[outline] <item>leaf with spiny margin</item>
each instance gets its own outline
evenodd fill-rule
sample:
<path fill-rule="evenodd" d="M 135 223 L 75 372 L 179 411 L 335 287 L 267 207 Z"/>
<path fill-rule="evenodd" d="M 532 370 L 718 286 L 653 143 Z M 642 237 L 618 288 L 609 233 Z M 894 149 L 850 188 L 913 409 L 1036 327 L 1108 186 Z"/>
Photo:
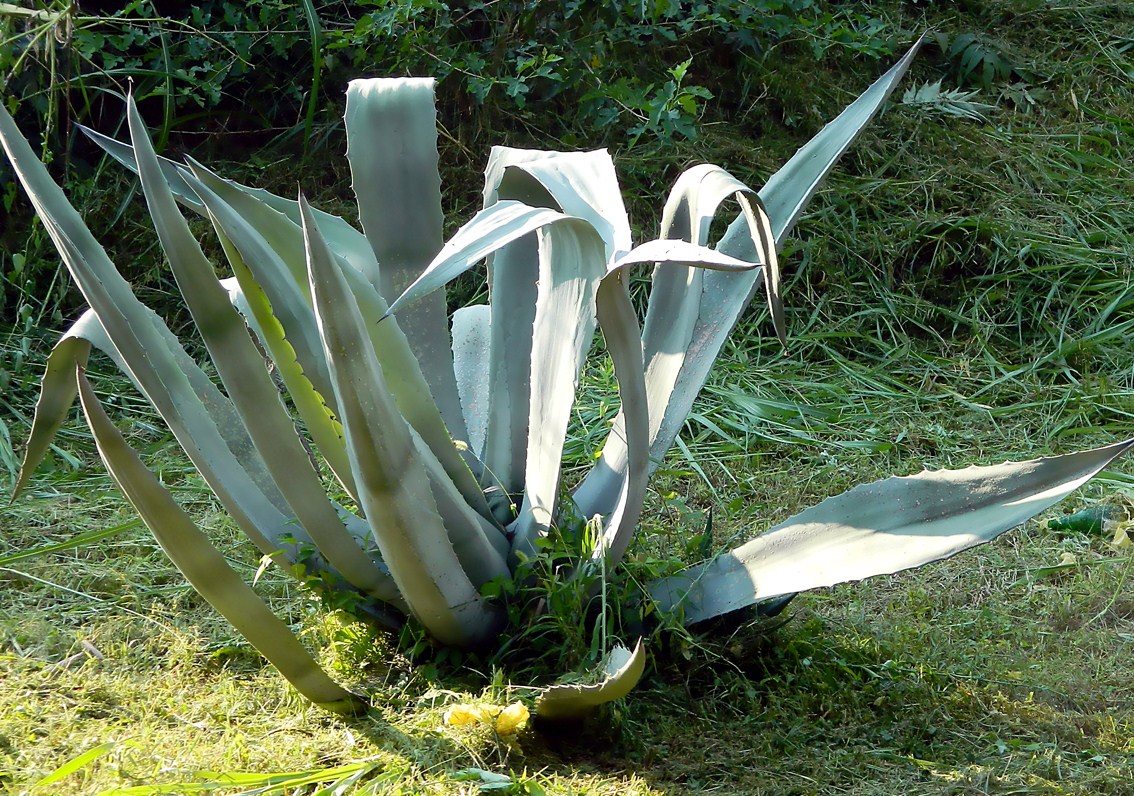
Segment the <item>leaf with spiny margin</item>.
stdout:
<path fill-rule="evenodd" d="M 349 495 L 357 502 L 357 491 L 340 423 L 334 411 L 327 403 L 327 398 L 317 390 L 305 373 L 287 336 L 287 331 L 273 312 L 270 301 L 236 247 L 223 232 L 217 231 L 218 238 L 235 275 L 231 280 L 223 280 L 232 302 L 241 312 L 269 355 L 284 386 L 309 435 L 332 472 Z"/>
<path fill-rule="evenodd" d="M 536 181 L 553 199 L 559 210 L 566 214 L 584 219 L 590 223 L 605 241 L 607 262 L 612 262 L 631 250 L 632 245 L 631 232 L 613 161 L 606 149 L 587 152 L 549 152 L 542 158 L 519 158 L 507 168 L 524 172 Z"/>
<path fill-rule="evenodd" d="M 532 207 L 516 201 L 504 200 L 480 211 L 457 231 L 411 285 L 390 305 L 389 314 L 400 314 L 407 307 L 438 290 L 452 280 L 506 245 L 545 226 L 570 217 L 551 209 Z"/>
<path fill-rule="evenodd" d="M 453 314 L 452 330 L 454 369 L 468 434 L 467 444 L 477 458 L 482 458 L 488 422 L 489 381 L 485 376 L 485 367 L 489 359 L 491 310 L 487 304 L 478 304 L 457 309 Z"/>
<path fill-rule="evenodd" d="M 276 248 L 269 238 L 278 238 L 271 224 L 254 224 L 248 208 L 237 209 L 229 199 L 248 198 L 222 182 L 214 182 L 205 175 L 187 175 L 187 180 L 204 202 L 217 233 L 231 243 L 270 303 L 272 314 L 278 319 L 306 377 L 332 410 L 335 410 L 327 365 L 322 356 L 322 348 L 315 322 L 302 267 L 302 250 L 288 252 Z"/>
<path fill-rule="evenodd" d="M 488 364 L 488 414 L 482 458 L 492 482 L 485 484 L 503 492 L 500 509 L 510 519 L 514 518 L 516 512 L 509 496 L 522 492 L 527 453 L 530 388 L 529 372 L 536 301 L 536 278 L 538 271 L 538 236 L 532 231 L 505 244 L 487 257 L 487 273 L 490 293 L 490 333 Z M 531 207 L 556 208 L 555 201 L 530 176 L 509 166 L 546 156 L 545 152 L 493 146 L 486 166 L 483 199 L 485 209 L 502 200 L 518 201 Z"/>
<path fill-rule="evenodd" d="M 410 428 L 398 411 L 386 385 L 365 324 L 346 281 L 301 200 L 307 246 L 309 277 L 317 320 L 338 401 L 351 463 L 357 480 L 361 506 L 372 527 L 383 558 L 412 612 L 431 634 L 444 643 L 466 646 L 488 639 L 498 631 L 504 618 L 499 608 L 488 604 L 471 582 L 452 544 L 437 504 L 428 473 Z"/>
<path fill-rule="evenodd" d="M 582 368 L 592 343 L 597 320 L 596 298 L 599 282 L 606 273 L 605 242 L 591 224 L 581 219 L 566 218 L 539 230 L 539 266 L 535 320 L 532 337 L 527 455 L 523 503 L 513 527 L 512 551 L 530 556 L 534 553 L 534 539 L 547 535 L 555 508 L 564 442 Z"/>
<path fill-rule="evenodd" d="M 361 224 L 379 265 L 380 294 L 388 303 L 413 283 L 441 249 L 444 239 L 433 79 L 425 78 L 354 79 L 348 84 L 345 117 L 347 153 Z M 431 392 L 451 434 L 458 439 L 466 437 L 453 368 L 447 304 L 444 289 L 423 297 L 399 317 L 400 326 L 419 362 Z"/>
<path fill-rule="evenodd" d="M 952 556 L 966 549 L 990 541 L 1065 498 L 1134 445 L 1133 439 L 1096 449 L 1052 457 L 953 470 L 925 471 L 911 476 L 890 478 L 855 488 L 792 517 L 744 545 L 705 564 L 649 585 L 650 594 L 661 611 L 681 611 L 684 623 L 692 624 L 779 596 L 905 570 Z"/>
<path fill-rule="evenodd" d="M 627 696 L 640 680 L 644 672 L 645 656 L 643 641 L 639 639 L 633 651 L 619 645 L 614 647 L 603 662 L 600 672 L 601 680 L 593 684 L 564 684 L 551 686 L 544 691 L 537 701 L 536 708 L 538 718 L 551 721 L 574 720 L 584 718 L 598 706 Z"/>
<path fill-rule="evenodd" d="M 698 317 L 704 312 L 702 302 L 703 269 L 732 270 L 763 270 L 764 259 L 752 264 L 703 248 L 713 218 L 722 202 L 733 195 L 746 212 L 752 212 L 746 197 L 754 192 L 717 166 L 698 166 L 684 172 L 671 191 L 662 216 L 661 238 L 637 247 L 616 264 L 621 268 L 636 263 L 655 262 L 642 342 L 645 367 L 645 388 L 649 403 L 649 455 L 660 462 L 669 446 L 670 440 L 655 441 L 670 409 L 680 371 L 691 351 L 690 344 Z M 601 458 L 574 493 L 586 514 L 607 514 L 612 508 L 620 485 L 625 479 L 627 463 L 625 400 L 603 446 Z M 678 399 L 677 410 L 687 414 L 688 408 Z"/>

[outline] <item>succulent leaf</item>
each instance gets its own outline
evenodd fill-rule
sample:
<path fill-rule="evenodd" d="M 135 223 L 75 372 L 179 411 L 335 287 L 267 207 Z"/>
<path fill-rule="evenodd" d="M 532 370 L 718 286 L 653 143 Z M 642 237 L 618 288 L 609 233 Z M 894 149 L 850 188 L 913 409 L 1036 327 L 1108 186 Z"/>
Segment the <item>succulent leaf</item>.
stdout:
<path fill-rule="evenodd" d="M 952 470 L 928 471 L 863 485 L 818 504 L 715 560 L 650 586 L 651 595 L 661 610 L 682 610 L 685 623 L 694 623 L 782 595 L 905 570 L 942 559 L 993 539 L 1063 499 L 1134 445 L 1134 439 L 1091 450 L 1025 461 Z"/>

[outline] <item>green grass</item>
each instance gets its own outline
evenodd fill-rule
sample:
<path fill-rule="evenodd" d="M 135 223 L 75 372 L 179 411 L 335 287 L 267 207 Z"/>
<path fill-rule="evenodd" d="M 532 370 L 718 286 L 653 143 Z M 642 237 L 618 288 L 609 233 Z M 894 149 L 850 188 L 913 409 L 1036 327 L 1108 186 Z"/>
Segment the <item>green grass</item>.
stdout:
<path fill-rule="evenodd" d="M 555 676 L 546 655 L 518 658 L 502 669 L 483 659 L 406 658 L 410 649 L 323 610 L 282 575 L 267 569 L 256 585 L 344 678 L 373 695 L 375 709 L 362 719 L 344 720 L 305 705 L 182 581 L 109 483 L 79 421 L 73 422 L 28 496 L 0 508 L 0 785 L 15 793 L 186 792 L 190 783 L 210 783 L 222 793 L 477 793 L 476 768 L 512 777 L 495 792 L 585 794 L 1122 794 L 1134 792 L 1134 693 L 1128 672 L 1134 649 L 1134 558 L 1104 535 L 1058 534 L 1037 521 L 988 546 L 922 570 L 802 596 L 789 606 L 790 621 L 719 621 L 696 637 L 655 634 L 647 678 L 626 702 L 571 732 L 528 731 L 511 750 L 488 732 L 445 728 L 443 711 L 455 702 L 531 700 L 531 686 Z M 636 573 L 697 557 L 711 509 L 713 547 L 723 549 L 834 493 L 888 475 L 1066 451 L 1130 436 L 1134 423 L 1134 274 L 1134 125 L 1134 16 L 1124 3 L 1061 6 L 985 1 L 961 13 L 934 3 L 923 12 L 946 33 L 983 32 L 1030 75 L 1028 111 L 994 86 L 979 98 L 997 105 L 985 125 L 893 104 L 852 150 L 784 253 L 791 348 L 782 353 L 759 310 L 742 322 L 654 487 L 630 561 Z M 684 158 L 722 162 L 755 182 L 862 80 L 832 57 L 819 83 L 830 86 L 793 124 L 753 110 L 734 126 L 710 123 L 697 143 L 619 161 L 633 192 L 647 193 Z M 121 423 L 180 499 L 251 580 L 260 565 L 140 400 L 107 370 L 98 381 Z M 9 382 L 0 399 L 0 488 L 12 482 L 11 460 L 25 434 L 44 342 L 38 330 L 15 325 L 0 354 Z M 570 456 L 587 458 L 614 412 L 609 366 L 596 362 L 582 395 Z M 1134 462 L 1121 462 L 1054 513 L 1098 502 L 1134 507 Z M 952 75 L 946 56 L 930 48 L 907 85 Z M 652 202 L 631 205 L 637 224 L 649 225 Z M 911 30 L 922 23 L 895 10 L 891 20 Z"/>

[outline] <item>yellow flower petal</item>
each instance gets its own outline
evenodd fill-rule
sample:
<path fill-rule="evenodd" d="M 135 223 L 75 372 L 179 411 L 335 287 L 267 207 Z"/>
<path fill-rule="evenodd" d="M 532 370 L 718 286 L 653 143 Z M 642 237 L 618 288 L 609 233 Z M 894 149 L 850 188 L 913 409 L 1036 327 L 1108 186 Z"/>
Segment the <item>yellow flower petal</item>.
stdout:
<path fill-rule="evenodd" d="M 530 717 L 528 708 L 521 702 L 515 702 L 502 710 L 496 720 L 496 732 L 502 736 L 515 735 L 525 727 Z"/>
<path fill-rule="evenodd" d="M 458 704 L 449 708 L 444 715 L 444 723 L 449 726 L 466 726 L 478 723 L 490 723 L 497 709 L 492 706 L 483 704 Z"/>

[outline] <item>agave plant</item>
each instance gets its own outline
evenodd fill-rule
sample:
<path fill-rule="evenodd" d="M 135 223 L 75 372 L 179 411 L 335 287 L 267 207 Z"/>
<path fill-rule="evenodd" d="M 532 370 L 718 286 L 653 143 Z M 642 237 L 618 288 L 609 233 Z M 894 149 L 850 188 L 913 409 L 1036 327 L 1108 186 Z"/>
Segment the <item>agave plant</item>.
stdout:
<path fill-rule="evenodd" d="M 192 359 L 159 317 L 141 304 L 0 107 L 0 141 L 90 308 L 65 334 L 50 355 L 16 492 L 23 489 L 77 395 L 109 472 L 186 578 L 307 698 L 334 711 L 358 711 L 365 701 L 335 683 L 214 548 L 113 426 L 83 374 L 92 344 L 107 353 L 150 401 L 232 518 L 266 557 L 350 597 L 356 611 L 392 628 L 411 617 L 440 642 L 465 647 L 491 645 L 506 628 L 507 614 L 485 587 L 512 578 L 545 548 L 539 540 L 573 517 L 589 518 L 591 545 L 578 551 L 577 571 L 612 571 L 632 540 L 651 472 L 674 441 L 727 336 L 754 295 L 763 287 L 777 335 L 784 339 L 777 252 L 824 176 L 893 90 L 914 56 L 916 46 L 755 193 L 719 167 L 698 165 L 681 175 L 664 205 L 659 238 L 634 247 L 611 158 L 606 152 L 564 153 L 495 148 L 488 159 L 482 210 L 443 242 L 433 83 L 423 79 L 355 80 L 346 95 L 348 154 L 362 230 L 311 206 L 224 180 L 197 162 L 175 163 L 156 156 L 134 102 L 128 102 L 130 145 L 90 133 L 109 153 L 138 173 L 159 239 L 217 373 L 219 385 Z M 888 479 L 825 501 L 735 550 L 647 587 L 656 610 L 690 624 L 798 591 L 915 567 L 989 540 L 1061 499 L 1134 444 L 1129 441 L 1085 453 Z M 600 330 L 618 382 L 621 409 L 594 468 L 568 493 L 560 473 L 571 409 L 596 332 Z M 537 707 L 544 717 L 569 716 L 626 693 L 643 672 L 642 644 L 613 650 L 600 683 L 548 688 Z M 445 283 L 486 260 L 491 301 L 446 313 Z M 178 202 L 212 221 L 234 275 L 219 281 L 177 206 Z M 652 265 L 652 283 L 643 325 L 629 299 L 628 272 Z M 715 247 L 707 245 L 712 218 L 730 200 L 741 212 Z M 266 351 L 288 400 L 265 366 Z"/>

